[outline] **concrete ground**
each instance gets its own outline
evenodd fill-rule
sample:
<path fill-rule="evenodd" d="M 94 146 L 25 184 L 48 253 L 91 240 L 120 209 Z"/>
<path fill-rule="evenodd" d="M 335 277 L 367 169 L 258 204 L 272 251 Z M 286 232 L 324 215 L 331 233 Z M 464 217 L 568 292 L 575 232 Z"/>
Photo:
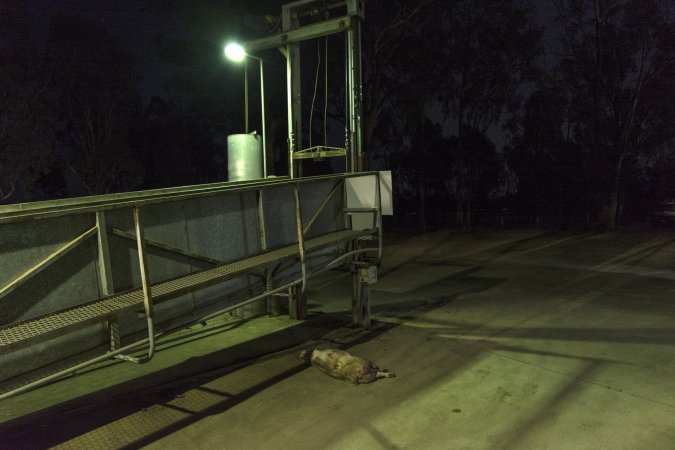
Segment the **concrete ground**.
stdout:
<path fill-rule="evenodd" d="M 675 446 L 675 233 L 555 234 L 525 231 L 498 233 L 441 233 L 389 240 L 379 281 L 372 292 L 374 327 L 367 332 L 346 327 L 351 281 L 344 273 L 329 273 L 313 280 L 309 287 L 311 318 L 299 324 L 284 318 L 263 318 L 244 323 L 223 324 L 168 343 L 152 363 L 141 367 L 126 363 L 110 364 L 0 403 L 0 448 L 131 448 L 280 449 L 576 449 L 669 449 Z M 396 372 L 397 377 L 355 387 L 298 362 L 297 350 L 319 344 L 338 346 Z"/>

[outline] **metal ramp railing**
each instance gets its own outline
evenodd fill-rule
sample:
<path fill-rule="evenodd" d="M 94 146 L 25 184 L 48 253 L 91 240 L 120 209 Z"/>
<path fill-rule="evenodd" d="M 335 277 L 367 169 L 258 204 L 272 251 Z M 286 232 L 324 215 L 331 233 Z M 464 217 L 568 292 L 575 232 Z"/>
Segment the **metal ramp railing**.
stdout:
<path fill-rule="evenodd" d="M 127 309 L 143 307 L 144 291 L 140 288 L 110 296 L 68 309 L 0 327 L 0 354 L 5 353 L 50 337 L 67 332 L 75 328 L 100 320 Z M 291 245 L 270 251 L 237 261 L 228 263 L 159 283 L 151 286 L 153 304 L 157 304 L 195 290 L 202 289 L 287 259 L 299 257 L 300 253 L 297 245 Z M 305 242 L 305 249 L 309 251 L 336 244 L 353 240 L 374 233 L 374 230 L 353 231 L 349 230 L 342 230 L 311 239 Z"/>
<path fill-rule="evenodd" d="M 0 308 L 0 364 L 10 361 L 14 375 L 5 372 L 0 384 L 11 380 L 9 388 L 0 386 L 0 400 L 24 392 L 93 364 L 113 358 L 139 363 L 150 361 L 154 357 L 155 339 L 190 323 L 197 323 L 254 302 L 277 295 L 288 296 L 290 317 L 303 318 L 304 300 L 302 296 L 307 278 L 342 261 L 348 262 L 375 250 L 378 262 L 382 254 L 381 203 L 378 172 L 309 178 L 300 180 L 278 179 L 244 183 L 220 184 L 71 200 L 0 207 L 0 241 L 6 240 L 11 246 L 0 248 L 0 268 L 30 266 L 24 272 L 0 284 L 1 307 L 14 304 L 41 305 L 45 279 L 65 289 L 62 306 L 53 307 L 53 297 L 46 304 L 53 310 L 13 321 L 5 309 Z M 200 237 L 188 231 L 189 216 L 184 215 L 186 248 L 173 241 L 181 224 L 163 234 L 156 224 L 175 223 L 166 215 L 175 201 L 186 211 L 193 205 L 219 205 L 230 195 L 238 196 L 233 203 L 248 201 L 249 212 L 240 214 L 245 227 L 250 229 L 247 240 L 256 250 L 244 257 L 228 256 L 208 248 L 212 243 L 211 228 L 198 228 L 207 233 L 204 248 L 189 247 L 190 239 Z M 109 347 L 102 353 L 55 373 L 48 366 L 64 360 L 55 359 L 47 349 L 59 345 L 74 332 L 96 324 L 102 324 L 110 342 L 98 341 L 93 345 Z M 223 301 L 200 311 L 194 305 L 187 315 L 179 311 L 189 302 L 184 295 L 192 293 L 196 296 L 204 289 L 241 278 L 247 275 L 262 276 L 262 293 L 245 299 L 228 297 L 229 284 L 223 284 Z M 92 300 L 73 305 L 67 289 L 80 289 L 82 281 L 56 280 L 50 271 L 50 266 L 72 264 L 72 258 L 79 258 L 78 265 L 87 264 L 95 274 L 97 293 L 87 294 Z M 151 283 L 146 245 L 191 260 L 200 260 L 210 266 L 195 271 L 191 264 L 188 274 L 168 276 L 153 272 L 156 281 Z M 118 274 L 112 262 L 110 236 L 117 236 L 118 243 L 135 241 L 138 263 L 133 288 L 118 292 L 114 290 L 117 276 L 125 277 L 128 264 Z M 345 186 L 349 178 L 369 177 L 375 181 L 372 195 L 376 208 L 349 208 Z M 133 315 L 138 321 L 145 316 L 147 337 L 122 345 L 117 327 L 122 312 L 135 311 L 145 314 Z M 339 245 L 345 245 L 337 258 L 308 274 L 308 256 L 313 252 Z M 169 301 L 174 325 L 155 331 L 154 305 Z M 56 222 L 63 229 L 50 254 L 35 264 L 34 259 L 51 235 L 50 228 Z M 22 236 L 44 237 L 46 229 L 48 237 L 35 244 L 41 249 L 27 259 L 21 252 L 13 253 L 18 241 L 30 246 L 29 239 Z M 372 213 L 373 222 L 362 229 L 352 229 L 352 213 Z M 273 267 L 288 261 L 295 274 L 293 280 L 278 278 Z M 95 348 L 79 339 L 67 349 L 70 355 Z M 76 249 L 91 244 L 90 239 L 96 238 L 95 252 L 72 256 Z M 146 240 L 143 216 L 147 213 L 155 237 Z M 129 211 L 133 213 L 134 233 L 119 228 L 128 218 Z M 74 238 L 66 238 L 71 227 L 87 229 Z M 376 239 L 377 248 L 364 249 L 361 241 Z M 301 203 L 312 208 L 314 214 L 303 216 Z M 147 346 L 145 357 L 138 357 L 127 354 L 138 351 Z M 282 221 L 284 231 L 279 235 L 278 228 Z M 295 215 L 285 214 L 283 219 L 277 215 L 285 211 Z M 218 219 L 208 224 L 220 227 Z M 319 229 L 308 237 L 311 227 Z M 231 209 L 223 212 L 231 219 Z M 43 368 L 46 375 L 35 376 Z M 10 260 L 18 254 L 17 264 Z M 321 214 L 330 208 L 333 214 Z M 19 382 L 23 373 L 27 381 Z M 278 247 L 268 248 L 271 241 Z M 25 353 L 26 367 L 21 362 Z"/>

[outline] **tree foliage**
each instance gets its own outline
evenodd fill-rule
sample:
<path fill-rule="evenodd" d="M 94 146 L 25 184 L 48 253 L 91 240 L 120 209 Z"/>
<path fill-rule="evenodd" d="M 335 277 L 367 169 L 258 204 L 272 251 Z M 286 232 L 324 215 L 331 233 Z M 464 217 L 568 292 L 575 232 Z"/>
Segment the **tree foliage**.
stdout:
<path fill-rule="evenodd" d="M 89 194 L 101 194 L 132 187 L 138 184 L 142 176 L 142 169 L 132 157 L 128 143 L 129 126 L 140 101 L 136 88 L 134 62 L 111 35 L 100 27 L 75 15 L 65 14 L 57 17 L 52 27 L 48 53 L 51 60 L 50 72 L 53 76 L 60 114 L 59 141 L 69 151 L 63 156 L 66 164 L 77 176 Z"/>
<path fill-rule="evenodd" d="M 10 202 L 16 199 L 36 195 L 37 182 L 52 170 L 53 160 L 50 141 L 51 132 L 48 112 L 46 106 L 51 78 L 41 70 L 44 64 L 41 54 L 32 46 L 20 47 L 19 42 L 30 43 L 30 33 L 24 11 L 12 9 L 6 4 L 0 11 L 0 42 L 5 45 L 0 45 L 0 122 L 0 203 Z"/>
<path fill-rule="evenodd" d="M 142 187 L 148 189 L 219 181 L 224 179 L 226 171 L 224 165 L 225 149 L 213 140 L 214 131 L 209 128 L 209 123 L 200 111 L 189 110 L 175 100 L 168 101 L 156 96 L 149 99 L 147 106 L 138 112 L 130 131 L 130 146 L 136 156 L 138 163 L 144 168 L 145 174 Z"/>
<path fill-rule="evenodd" d="M 562 54 L 557 67 L 559 85 L 569 97 L 571 114 L 572 140 L 588 155 L 588 163 L 594 171 L 596 178 L 593 184 L 594 207 L 600 222 L 611 228 L 615 228 L 619 220 L 627 175 L 641 158 L 652 158 L 661 147 L 671 145 L 675 136 L 675 110 L 671 102 L 663 100 L 675 96 L 672 80 L 675 75 L 675 25 L 672 2 L 656 0 L 562 0 L 557 2 L 558 18 L 562 28 L 561 39 Z"/>
<path fill-rule="evenodd" d="M 425 194 L 442 185 L 450 199 L 447 204 L 434 206 L 448 209 L 454 202 L 457 224 L 462 227 L 471 225 L 473 205 L 503 179 L 504 163 L 496 148 L 484 134 L 492 127 L 498 128 L 508 107 L 513 105 L 522 86 L 532 78 L 535 72 L 535 61 L 541 49 L 541 31 L 535 24 L 530 6 L 524 2 L 508 1 L 457 1 L 402 2 L 388 14 L 378 15 L 365 25 L 374 29 L 375 44 L 367 45 L 366 67 L 371 69 L 370 85 L 364 86 L 370 110 L 366 114 L 366 135 L 370 132 L 378 137 L 368 140 L 372 147 L 378 140 L 388 143 L 378 150 L 381 156 L 392 161 L 391 155 L 397 152 L 412 152 L 411 156 L 397 159 L 406 163 L 400 167 L 401 176 L 414 185 L 420 199 L 419 222 L 424 225 Z M 434 116 L 444 134 L 448 128 L 456 130 L 443 154 L 436 154 L 430 147 L 427 119 Z M 494 167 L 501 168 L 494 173 L 494 181 L 487 181 L 480 173 L 491 173 Z M 478 179 L 487 182 L 486 186 L 478 186 Z"/>

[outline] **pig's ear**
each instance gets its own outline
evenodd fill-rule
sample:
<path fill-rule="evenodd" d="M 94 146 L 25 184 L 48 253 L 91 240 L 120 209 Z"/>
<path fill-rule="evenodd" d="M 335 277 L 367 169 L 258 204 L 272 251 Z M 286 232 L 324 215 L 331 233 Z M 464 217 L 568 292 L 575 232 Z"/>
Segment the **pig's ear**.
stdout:
<path fill-rule="evenodd" d="M 308 351 L 306 350 L 302 350 L 299 354 L 299 359 L 303 361 L 306 361 L 308 358 Z"/>

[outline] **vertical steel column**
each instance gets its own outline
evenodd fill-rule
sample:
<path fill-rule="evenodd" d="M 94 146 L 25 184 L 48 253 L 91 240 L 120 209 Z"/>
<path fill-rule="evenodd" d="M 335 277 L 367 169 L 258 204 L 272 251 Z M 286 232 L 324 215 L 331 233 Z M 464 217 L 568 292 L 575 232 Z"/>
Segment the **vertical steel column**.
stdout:
<path fill-rule="evenodd" d="M 290 288 L 288 293 L 289 303 L 289 317 L 294 320 L 304 320 L 307 316 L 307 302 L 305 294 L 302 291 L 296 284 Z"/>
<path fill-rule="evenodd" d="M 362 88 L 361 49 L 361 34 L 360 30 L 361 20 L 359 16 L 353 16 L 351 22 L 352 26 L 347 32 L 346 48 L 347 66 L 348 73 L 347 78 L 347 86 L 349 94 L 349 101 L 348 105 L 349 117 L 349 133 L 350 149 L 349 172 L 359 172 L 363 171 L 362 137 Z"/>
<path fill-rule="evenodd" d="M 106 296 L 114 293 L 114 285 L 112 275 L 109 251 L 109 245 L 105 213 L 102 211 L 96 211 L 97 237 L 98 259 L 98 264 L 101 287 L 101 296 Z"/>
<path fill-rule="evenodd" d="M 244 84 L 245 96 L 244 100 L 245 104 L 245 133 L 248 134 L 249 132 L 249 106 L 248 93 L 249 89 L 248 84 L 248 58 L 245 58 L 243 62 L 244 64 Z"/>
<path fill-rule="evenodd" d="M 98 261 L 97 261 L 100 284 L 100 296 L 108 296 L 114 294 L 114 285 L 110 260 L 108 235 L 105 214 L 103 211 L 96 211 Z M 108 335 L 110 344 L 110 350 L 114 350 L 120 347 L 119 330 L 118 322 L 116 317 L 111 317 L 105 321 L 106 334 Z"/>
<path fill-rule="evenodd" d="M 134 220 L 139 261 L 139 266 L 144 297 L 144 305 L 146 316 L 151 319 L 154 317 L 154 310 L 152 302 L 152 296 L 147 259 L 146 244 L 144 236 L 144 231 L 141 212 L 139 207 L 135 207 L 133 211 L 134 213 Z"/>
<path fill-rule="evenodd" d="M 263 178 L 267 178 L 268 174 L 267 167 L 267 156 L 266 133 L 266 122 L 265 107 L 264 84 L 264 78 L 263 59 L 259 58 L 255 58 L 259 60 L 260 70 L 261 111 L 262 131 L 263 164 Z"/>
<path fill-rule="evenodd" d="M 367 262 L 360 261 L 352 264 L 352 325 L 356 326 L 360 326 L 366 329 L 370 328 L 371 324 L 370 309 L 370 283 L 369 274 L 376 269 Z"/>
<path fill-rule="evenodd" d="M 300 44 L 293 44 L 289 46 L 289 57 L 292 63 L 292 114 L 293 128 L 294 147 L 296 151 L 303 148 L 303 133 L 302 118 L 301 97 Z M 297 177 L 302 177 L 302 165 L 301 160 L 297 161 L 293 161 L 294 167 L 294 172 Z"/>
<path fill-rule="evenodd" d="M 286 58 L 287 74 L 287 122 L 288 134 L 287 138 L 288 154 L 288 174 L 290 178 L 295 178 L 293 156 L 296 148 L 294 128 L 293 111 L 293 104 L 292 100 L 293 96 L 292 67 L 292 56 L 293 50 L 291 45 L 287 45 L 285 54 Z"/>
<path fill-rule="evenodd" d="M 353 150 L 351 140 L 351 109 L 350 68 L 349 45 L 347 37 L 345 35 L 344 72 L 345 94 L 345 140 L 344 147 L 346 150 L 344 161 L 345 161 L 345 173 L 349 173 L 352 172 L 351 165 Z"/>
<path fill-rule="evenodd" d="M 286 45 L 287 79 L 288 132 L 288 153 L 289 177 L 293 178 L 297 176 L 302 176 L 300 164 L 294 161 L 293 155 L 296 150 L 302 149 L 301 82 L 301 73 L 300 44 L 296 43 Z M 286 5 L 282 7 L 282 31 L 289 31 L 299 26 L 299 19 L 293 9 Z"/>
<path fill-rule="evenodd" d="M 343 192 L 342 204 L 343 206 L 343 217 L 344 229 L 349 230 L 353 229 L 352 225 L 351 214 L 345 210 L 348 203 L 347 183 L 345 182 Z M 349 258 L 345 258 L 342 263 L 343 269 L 346 270 L 350 270 L 352 262 L 356 260 L 359 257 L 355 255 Z M 350 241 L 346 244 L 347 248 L 346 251 L 350 252 L 356 249 L 355 241 Z"/>

